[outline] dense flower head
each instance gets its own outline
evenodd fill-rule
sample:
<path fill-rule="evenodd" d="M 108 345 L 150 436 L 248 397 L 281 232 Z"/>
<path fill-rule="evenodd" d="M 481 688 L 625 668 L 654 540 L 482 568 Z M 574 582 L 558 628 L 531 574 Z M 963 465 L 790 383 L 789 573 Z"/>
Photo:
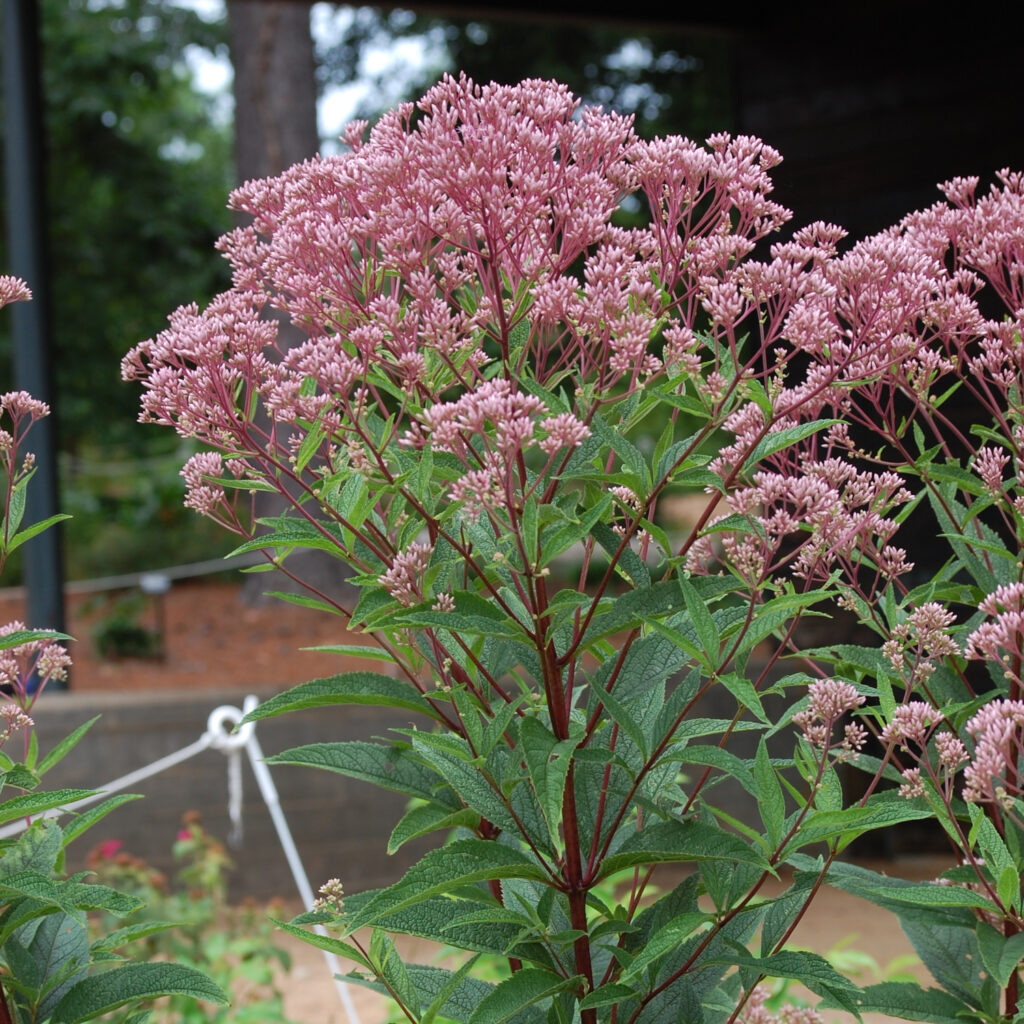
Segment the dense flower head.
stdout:
<path fill-rule="evenodd" d="M 20 730 L 33 728 L 34 722 L 18 704 L 6 703 L 0 706 L 0 747 L 2 747 L 10 737 Z"/>
<path fill-rule="evenodd" d="M 380 583 L 389 594 L 403 605 L 410 606 L 423 599 L 422 580 L 424 571 L 429 564 L 433 549 L 431 545 L 414 541 L 409 547 L 395 555 L 390 567 L 380 578 Z"/>
<path fill-rule="evenodd" d="M 738 271 L 757 240 L 785 223 L 790 213 L 770 199 L 770 170 L 781 158 L 756 138 L 715 135 L 703 146 L 677 137 L 646 142 L 635 137 L 629 118 L 581 106 L 563 85 L 533 80 L 503 87 L 447 77 L 416 104 L 403 104 L 382 118 L 364 140 L 362 125 L 347 134 L 350 151 L 301 163 L 275 178 L 247 182 L 233 193 L 232 205 L 252 218 L 219 243 L 232 266 L 234 286 L 202 312 L 188 305 L 172 315 L 168 330 L 136 347 L 123 361 L 124 376 L 144 382 L 143 419 L 166 424 L 224 451 L 241 447 L 252 401 L 257 398 L 277 424 L 328 424 L 338 442 L 368 407 L 358 398 L 378 377 L 407 395 L 410 417 L 418 406 L 422 422 L 439 395 L 481 387 L 485 367 L 499 358 L 511 375 L 529 359 L 541 380 L 557 380 L 567 372 L 597 379 L 602 388 L 663 372 L 659 337 L 689 337 L 703 311 L 728 335 L 756 310 L 750 277 L 742 288 Z M 648 227 L 626 230 L 613 226 L 611 217 L 629 192 L 642 192 L 654 215 Z M 307 336 L 304 342 L 278 353 L 277 324 L 268 311 L 285 315 Z M 808 237 L 780 260 L 811 260 L 828 242 Z M 577 445 L 583 434 L 576 426 L 562 447 Z M 572 425 L 564 411 L 550 437 Z"/>
<path fill-rule="evenodd" d="M 25 301 L 30 301 L 32 297 L 31 291 L 25 282 L 19 278 L 7 275 L 0 275 L 0 308 L 12 302 Z"/>
<path fill-rule="evenodd" d="M 31 701 L 50 680 L 65 680 L 72 660 L 61 644 L 49 639 L 34 639 L 0 650 L 0 684 L 21 701 Z M 0 627 L 0 638 L 25 630 L 25 624 L 19 621 L 13 621 Z M 33 678 L 34 693 L 28 692 L 30 682 Z"/>
<path fill-rule="evenodd" d="M 822 750 L 831 747 L 833 727 L 843 715 L 863 705 L 866 699 L 851 683 L 835 679 L 824 679 L 812 683 L 808 689 L 808 702 L 806 708 L 793 715 L 793 722 L 802 732 L 808 743 Z M 866 730 L 858 723 L 850 723 L 845 727 L 842 739 L 839 744 L 843 756 L 854 756 L 867 740 Z"/>
<path fill-rule="evenodd" d="M 210 481 L 224 475 L 223 459 L 218 452 L 201 452 L 191 456 L 180 472 L 185 481 L 187 491 L 184 505 L 206 515 L 213 514 L 225 499 L 225 492 L 223 486 Z"/>
<path fill-rule="evenodd" d="M 911 611 L 904 622 L 893 627 L 890 637 L 883 646 L 883 652 L 897 671 L 904 669 L 908 656 L 912 663 L 911 676 L 915 682 L 923 681 L 930 677 L 937 663 L 943 659 L 960 653 L 958 646 L 950 634 L 949 628 L 956 622 L 956 615 L 936 602 L 926 602 Z"/>
<path fill-rule="evenodd" d="M 737 1019 L 738 1024 L 823 1024 L 823 1017 L 810 1007 L 801 1007 L 788 1002 L 775 1012 L 766 1005 L 771 994 L 769 986 L 765 984 L 759 984 L 751 993 Z"/>
<path fill-rule="evenodd" d="M 755 472 L 749 486 L 736 487 L 726 498 L 730 510 L 746 518 L 755 529 L 740 533 L 729 531 L 719 534 L 725 562 L 751 583 L 759 581 L 788 563 L 794 577 L 814 580 L 827 578 L 837 566 L 852 575 L 858 562 L 866 558 L 891 577 L 912 568 L 889 543 L 898 529 L 892 511 L 912 499 L 900 475 L 889 471 L 878 473 L 860 469 L 850 460 L 834 457 Z M 725 474 L 729 459 L 742 460 L 759 434 L 760 412 L 749 404 L 729 421 L 739 438 L 735 445 L 726 446 L 710 466 Z M 693 545 L 688 564 L 693 571 L 706 571 L 718 558 L 707 535 L 703 544 Z M 798 545 L 785 547 L 784 542 L 793 537 L 799 538 Z"/>
<path fill-rule="evenodd" d="M 999 699 L 987 703 L 967 722 L 966 731 L 973 738 L 975 745 L 970 762 L 964 770 L 964 799 L 969 801 L 1002 803 L 1008 799 L 1024 795 L 1021 772 L 1024 749 L 1024 701 Z"/>
<path fill-rule="evenodd" d="M 967 657 L 972 658 L 988 658 L 998 661 L 1020 657 L 1024 650 L 1024 584 L 1015 583 L 1000 586 L 979 604 L 979 611 L 990 617 L 990 621 L 985 622 L 970 634 L 967 641 Z"/>

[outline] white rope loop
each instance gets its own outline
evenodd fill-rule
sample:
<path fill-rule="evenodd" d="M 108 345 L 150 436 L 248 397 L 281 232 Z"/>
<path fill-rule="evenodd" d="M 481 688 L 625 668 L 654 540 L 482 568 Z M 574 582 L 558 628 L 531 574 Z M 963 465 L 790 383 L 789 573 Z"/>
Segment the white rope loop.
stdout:
<path fill-rule="evenodd" d="M 221 751 L 227 756 L 228 810 L 230 829 L 227 839 L 228 845 L 234 849 L 240 848 L 243 840 L 243 823 L 242 816 L 243 794 L 242 755 L 244 749 L 254 738 L 254 722 L 242 723 L 243 716 L 256 707 L 257 702 L 254 697 L 248 696 L 242 711 L 232 706 L 224 705 L 215 708 L 208 717 L 206 734 L 213 748 Z"/>

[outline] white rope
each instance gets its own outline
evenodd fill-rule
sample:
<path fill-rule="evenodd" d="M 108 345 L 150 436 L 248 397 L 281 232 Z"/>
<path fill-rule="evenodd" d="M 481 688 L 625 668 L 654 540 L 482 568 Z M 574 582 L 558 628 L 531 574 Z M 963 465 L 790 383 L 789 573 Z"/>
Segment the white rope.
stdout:
<path fill-rule="evenodd" d="M 305 870 L 281 807 L 280 800 L 255 733 L 254 722 L 240 724 L 243 717 L 258 706 L 257 697 L 246 696 L 242 711 L 227 706 L 219 708 L 211 716 L 208 732 L 213 730 L 214 715 L 222 715 L 217 724 L 220 728 L 220 738 L 214 741 L 215 746 L 225 743 L 237 749 L 244 746 L 262 796 L 270 814 L 305 909 L 310 912 L 314 906 L 314 895 Z M 322 950 L 350 1024 L 361 1024 L 347 985 L 341 978 L 341 964 L 336 954 L 327 950 Z M 319 924 L 313 927 L 320 936 L 328 936 L 327 930 Z M 223 729 L 229 723 L 235 731 L 229 733 Z"/>
<path fill-rule="evenodd" d="M 40 818 L 56 817 L 68 811 L 76 810 L 105 799 L 108 795 L 118 792 L 191 758 L 212 746 L 212 738 L 206 732 L 200 739 L 189 745 L 150 764 L 114 780 L 92 795 L 59 807 L 42 812 L 28 819 L 22 818 L 0 828 L 0 838 L 6 838 L 25 830 L 31 822 Z"/>
<path fill-rule="evenodd" d="M 0 839 L 24 831 L 33 820 L 52 817 L 92 804 L 176 765 L 210 748 L 221 751 L 228 757 L 228 812 L 231 828 L 228 842 L 239 843 L 242 836 L 242 795 L 241 752 L 246 751 L 264 801 L 269 812 L 305 909 L 313 910 L 314 896 L 308 878 L 280 805 L 280 800 L 256 737 L 254 722 L 242 723 L 243 717 L 258 706 L 258 698 L 246 696 L 242 711 L 226 704 L 216 708 L 209 715 L 206 730 L 199 740 L 150 764 L 111 781 L 93 795 L 9 824 L 0 829 Z M 361 1024 L 347 985 L 341 978 L 342 966 L 336 954 L 327 950 L 322 950 L 350 1024 Z M 323 925 L 314 925 L 315 931 L 324 937 L 328 934 Z"/>

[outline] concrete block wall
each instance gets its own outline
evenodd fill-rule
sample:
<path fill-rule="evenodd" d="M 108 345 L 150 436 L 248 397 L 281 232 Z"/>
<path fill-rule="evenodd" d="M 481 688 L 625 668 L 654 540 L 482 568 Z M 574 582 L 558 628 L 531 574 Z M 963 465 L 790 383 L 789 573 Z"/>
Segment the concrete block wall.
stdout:
<path fill-rule="evenodd" d="M 246 694 L 236 690 L 209 690 L 193 692 L 97 693 L 45 693 L 33 711 L 43 755 L 85 720 L 100 716 L 75 750 L 45 777 L 46 788 L 74 787 L 95 788 L 195 743 L 206 730 L 209 713 L 220 704 L 241 707 Z M 395 882 L 426 847 L 410 845 L 391 858 L 384 853 L 390 830 L 405 810 L 405 798 L 332 772 L 303 767 L 279 766 L 270 769 L 282 808 L 314 891 L 329 877 L 339 876 L 350 893 Z M 129 789 L 144 798 L 118 808 L 70 846 L 69 869 L 83 869 L 88 851 L 105 839 L 121 839 L 126 850 L 172 875 L 176 869 L 170 851 L 186 811 L 198 811 L 207 830 L 224 841 L 229 834 L 227 757 L 217 750 L 207 750 Z M 238 848 L 228 850 L 236 864 L 231 887 L 232 898 L 297 898 L 297 891 L 267 809 L 260 794 L 247 757 L 243 756 L 243 840 Z M 289 714 L 257 723 L 257 737 L 266 756 L 309 743 L 370 738 L 409 724 L 409 719 L 365 707 L 344 707 Z"/>

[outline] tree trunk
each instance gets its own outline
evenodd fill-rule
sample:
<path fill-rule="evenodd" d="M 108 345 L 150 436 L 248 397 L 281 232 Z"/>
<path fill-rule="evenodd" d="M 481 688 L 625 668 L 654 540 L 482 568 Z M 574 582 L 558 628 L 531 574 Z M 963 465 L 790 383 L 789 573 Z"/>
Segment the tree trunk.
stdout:
<path fill-rule="evenodd" d="M 236 173 L 239 182 L 277 175 L 293 164 L 314 156 L 319 147 L 316 117 L 316 93 L 314 52 L 310 28 L 310 4 L 291 0 L 228 0 L 229 34 L 234 72 Z M 346 573 L 340 563 L 322 552 L 297 552 L 289 558 L 288 568 L 321 591 L 335 597 L 342 593 Z M 302 591 L 301 587 L 281 573 L 249 575 L 242 596 L 247 603 L 260 601 L 267 590 Z M 287 507 L 283 498 L 257 493 L 257 516 L 279 516 Z M 303 335 L 282 318 L 278 342 L 282 351 L 302 341 Z"/>
<path fill-rule="evenodd" d="M 239 182 L 278 174 L 291 165 L 314 155 L 318 149 L 313 43 L 310 31 L 310 4 L 288 0 L 228 0 L 230 42 L 234 72 L 236 168 Z"/>

